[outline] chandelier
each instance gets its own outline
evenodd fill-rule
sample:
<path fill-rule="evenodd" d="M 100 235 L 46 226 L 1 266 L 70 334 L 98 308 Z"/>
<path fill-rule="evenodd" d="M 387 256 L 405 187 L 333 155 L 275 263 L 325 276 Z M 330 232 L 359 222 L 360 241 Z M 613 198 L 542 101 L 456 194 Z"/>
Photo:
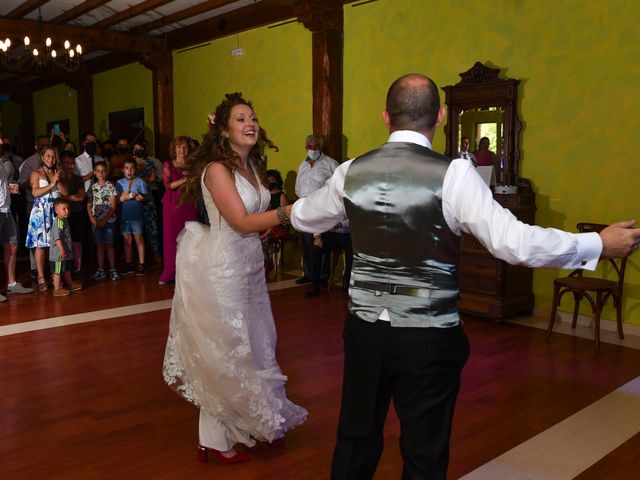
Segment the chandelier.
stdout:
<path fill-rule="evenodd" d="M 37 23 L 37 38 L 35 39 L 25 36 L 21 45 L 16 45 L 8 36 L 4 41 L 0 40 L 0 62 L 7 68 L 14 71 L 43 70 L 52 67 L 58 67 L 68 71 L 76 71 L 79 67 L 82 48 L 79 43 L 73 49 L 69 40 L 65 40 L 62 47 L 55 47 L 51 37 L 44 37 L 42 17 L 39 12 Z"/>

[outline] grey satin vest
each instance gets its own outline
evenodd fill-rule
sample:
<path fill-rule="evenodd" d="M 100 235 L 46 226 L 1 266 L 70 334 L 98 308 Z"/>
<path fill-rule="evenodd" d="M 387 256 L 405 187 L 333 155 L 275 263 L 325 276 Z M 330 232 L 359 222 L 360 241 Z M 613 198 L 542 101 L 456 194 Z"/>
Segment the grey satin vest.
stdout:
<path fill-rule="evenodd" d="M 460 323 L 457 310 L 458 290 L 457 267 L 459 259 L 460 238 L 451 232 L 444 219 L 442 211 L 442 192 L 444 177 L 451 160 L 417 144 L 401 142 L 391 142 L 354 160 L 347 171 L 344 186 L 344 204 L 351 227 L 354 257 L 351 281 L 349 309 L 353 314 L 366 321 L 375 322 L 386 308 L 393 326 L 406 327 L 450 327 Z"/>

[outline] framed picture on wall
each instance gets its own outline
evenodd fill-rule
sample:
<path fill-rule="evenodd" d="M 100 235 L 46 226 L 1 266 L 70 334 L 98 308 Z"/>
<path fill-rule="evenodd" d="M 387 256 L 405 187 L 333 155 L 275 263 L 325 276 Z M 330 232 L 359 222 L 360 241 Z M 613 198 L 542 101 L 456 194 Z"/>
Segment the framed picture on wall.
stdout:
<path fill-rule="evenodd" d="M 144 117 L 144 108 L 135 108 L 131 109 L 113 112 L 108 113 L 109 129 L 111 133 L 111 137 L 114 141 L 121 137 L 127 138 L 130 144 L 139 141 L 144 140 L 144 132 L 145 128 Z"/>

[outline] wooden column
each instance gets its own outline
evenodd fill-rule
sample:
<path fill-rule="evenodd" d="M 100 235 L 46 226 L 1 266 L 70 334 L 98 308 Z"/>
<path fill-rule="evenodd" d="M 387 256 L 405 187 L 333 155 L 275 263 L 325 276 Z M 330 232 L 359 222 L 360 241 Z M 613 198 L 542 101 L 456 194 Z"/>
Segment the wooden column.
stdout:
<path fill-rule="evenodd" d="M 154 155 L 162 161 L 169 159 L 169 145 L 174 136 L 173 84 L 172 69 L 173 69 L 172 56 L 170 50 L 156 53 L 143 55 L 142 63 L 152 71 L 154 118 Z"/>
<path fill-rule="evenodd" d="M 65 82 L 69 87 L 74 88 L 77 92 L 78 137 L 79 136 L 77 145 L 79 146 L 82 139 L 81 137 L 84 132 L 90 131 L 94 131 L 93 85 L 91 76 L 86 70 L 69 77 Z"/>
<path fill-rule="evenodd" d="M 296 3 L 296 13 L 299 21 L 312 32 L 312 49 L 313 127 L 314 133 L 323 136 L 325 140 L 325 153 L 339 161 L 343 160 L 342 138 L 343 80 L 343 2 L 336 0 L 305 0 Z"/>
<path fill-rule="evenodd" d="M 19 131 L 21 138 L 24 159 L 34 153 L 34 148 L 36 135 L 34 112 L 33 94 L 29 91 L 15 96 L 14 99 L 21 107 L 21 127 Z M 38 132 L 38 134 L 44 134 L 47 132 Z"/>

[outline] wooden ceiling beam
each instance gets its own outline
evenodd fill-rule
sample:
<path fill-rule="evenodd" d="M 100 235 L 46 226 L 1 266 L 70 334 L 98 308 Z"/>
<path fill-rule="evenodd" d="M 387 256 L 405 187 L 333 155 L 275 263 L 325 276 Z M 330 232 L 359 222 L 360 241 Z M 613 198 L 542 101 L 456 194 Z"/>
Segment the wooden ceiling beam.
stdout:
<path fill-rule="evenodd" d="M 286 20 L 296 16 L 293 7 L 263 2 L 259 2 L 197 23 L 168 33 L 167 38 L 170 49 L 180 49 L 254 28 Z"/>
<path fill-rule="evenodd" d="M 119 52 L 117 53 L 110 53 L 88 61 L 83 64 L 89 74 L 94 74 L 103 72 L 129 64 L 140 62 L 140 54 Z"/>
<path fill-rule="evenodd" d="M 174 0 L 147 0 L 139 4 L 130 7 L 100 21 L 92 25 L 92 28 L 102 29 L 106 29 L 112 26 L 144 13 L 148 11 L 166 4 Z"/>
<path fill-rule="evenodd" d="M 50 0 L 27 0 L 15 8 L 6 15 L 6 18 L 16 19 L 21 18 L 25 15 L 38 8 Z"/>
<path fill-rule="evenodd" d="M 199 14 L 236 2 L 238 0 L 208 0 L 201 3 L 150 22 L 138 26 L 128 31 L 131 33 L 144 33 L 149 32 L 161 27 L 172 24 Z"/>
<path fill-rule="evenodd" d="M 62 24 L 79 17 L 90 11 L 95 9 L 109 2 L 111 0 L 87 0 L 82 3 L 66 11 L 54 18 L 48 21 L 48 23 L 58 24 Z"/>
<path fill-rule="evenodd" d="M 92 28 L 83 28 L 64 25 L 56 25 L 44 23 L 40 32 L 38 22 L 30 20 L 12 20 L 0 17 L 0 32 L 9 37 L 21 38 L 25 35 L 30 36 L 35 42 L 41 34 L 45 37 L 49 36 L 62 41 L 69 40 L 72 44 L 80 43 L 85 53 L 95 50 L 109 50 L 139 53 L 153 52 L 167 48 L 164 40 L 146 35 L 135 35 L 123 32 L 105 31 Z"/>

